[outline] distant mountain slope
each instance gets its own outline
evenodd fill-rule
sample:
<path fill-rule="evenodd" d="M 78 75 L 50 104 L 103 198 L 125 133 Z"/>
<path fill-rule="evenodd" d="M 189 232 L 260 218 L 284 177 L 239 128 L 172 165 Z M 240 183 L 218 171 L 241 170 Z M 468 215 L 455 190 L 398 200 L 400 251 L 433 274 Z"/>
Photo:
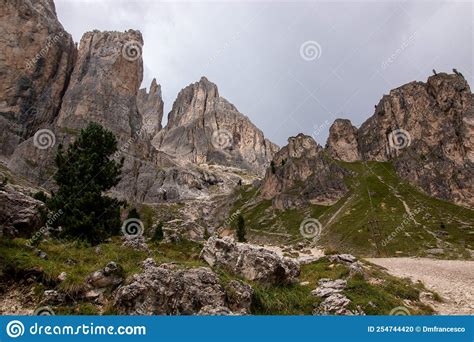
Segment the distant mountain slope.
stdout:
<path fill-rule="evenodd" d="M 304 229 L 304 220 L 311 218 L 320 222 L 321 234 L 316 243 L 324 247 L 363 256 L 424 256 L 428 255 L 444 258 L 469 258 L 474 248 L 474 211 L 440 200 L 429 197 L 399 177 L 390 162 L 355 162 L 351 163 L 335 161 L 337 165 L 352 173 L 344 179 L 350 191 L 336 203 L 329 206 L 308 204 L 283 211 L 272 207 L 271 200 L 261 199 L 258 194 L 259 190 L 251 187 L 239 189 L 232 213 L 240 209 L 246 221 L 251 242 L 294 244 L 300 242 L 310 243 L 313 238 L 305 238 L 301 233 L 300 228 Z"/>

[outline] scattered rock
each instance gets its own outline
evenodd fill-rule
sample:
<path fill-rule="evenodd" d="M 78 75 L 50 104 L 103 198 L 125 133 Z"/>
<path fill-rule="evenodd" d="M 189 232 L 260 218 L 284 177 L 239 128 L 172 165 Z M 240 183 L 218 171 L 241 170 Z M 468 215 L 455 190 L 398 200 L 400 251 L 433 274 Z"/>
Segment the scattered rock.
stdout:
<path fill-rule="evenodd" d="M 134 249 L 143 251 L 149 253 L 150 251 L 148 245 L 147 245 L 145 237 L 141 235 L 135 235 L 133 236 L 124 236 L 123 238 L 123 242 L 122 246 Z"/>
<path fill-rule="evenodd" d="M 352 255 L 348 254 L 336 254 L 332 255 L 329 255 L 328 258 L 331 262 L 344 264 L 349 265 L 357 261 L 357 258 Z"/>
<path fill-rule="evenodd" d="M 300 272 L 300 265 L 295 261 L 285 257 L 281 257 L 276 253 L 267 249 L 253 245 L 244 243 L 238 243 L 228 237 L 222 239 L 212 236 L 205 244 L 200 256 L 212 267 L 223 267 L 235 274 L 240 275 L 249 280 L 257 280 L 273 284 L 280 284 L 294 281 Z"/>
<path fill-rule="evenodd" d="M 124 280 L 124 272 L 121 266 L 111 260 L 103 269 L 94 272 L 86 278 L 86 283 L 93 289 L 98 289 L 102 288 L 115 287 L 121 284 Z"/>
<path fill-rule="evenodd" d="M 59 282 L 64 282 L 62 281 L 66 280 L 67 276 L 67 273 L 63 271 L 63 272 L 60 273 L 57 278 Z"/>
<path fill-rule="evenodd" d="M 45 252 L 38 249 L 35 252 L 35 253 L 39 258 L 47 260 L 48 258 L 47 252 L 46 254 Z"/>
<path fill-rule="evenodd" d="M 221 306 L 216 307 L 209 305 L 202 307 L 200 311 L 196 314 L 198 315 L 205 316 L 231 316 L 235 315 L 229 308 Z"/>
<path fill-rule="evenodd" d="M 434 249 L 430 249 L 426 250 L 427 254 L 438 255 L 442 255 L 446 252 L 443 251 L 445 250 L 441 248 L 432 248 Z"/>
<path fill-rule="evenodd" d="M 44 302 L 48 304 L 60 304 L 65 302 L 66 298 L 65 294 L 55 290 L 47 290 L 45 291 L 44 292 Z"/>
<path fill-rule="evenodd" d="M 311 294 L 322 298 L 325 298 L 336 293 L 340 293 L 347 285 L 347 284 L 346 280 L 341 279 L 333 280 L 325 278 L 319 280 L 319 285 L 316 289 L 311 292 Z"/>
<path fill-rule="evenodd" d="M 232 280 L 226 287 L 227 297 L 227 301 L 230 309 L 235 312 L 249 312 L 252 302 L 253 292 L 254 294 L 253 288 L 249 285 L 237 280 Z"/>

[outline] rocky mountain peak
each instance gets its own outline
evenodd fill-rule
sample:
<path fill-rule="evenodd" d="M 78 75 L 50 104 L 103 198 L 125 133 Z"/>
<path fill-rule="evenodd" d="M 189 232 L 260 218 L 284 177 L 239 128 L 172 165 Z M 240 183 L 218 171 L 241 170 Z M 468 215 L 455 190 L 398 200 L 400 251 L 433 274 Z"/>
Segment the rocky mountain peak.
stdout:
<path fill-rule="evenodd" d="M 138 110 L 141 115 L 145 131 L 152 137 L 155 136 L 162 127 L 163 110 L 164 104 L 162 97 L 161 86 L 157 82 L 154 78 L 149 88 L 149 92 L 147 92 L 145 88 L 139 90 L 137 96 L 137 102 Z"/>
<path fill-rule="evenodd" d="M 346 171 L 324 156 L 324 149 L 316 143 L 312 137 L 302 134 L 288 139 L 288 144 L 275 154 L 270 166 L 267 170 L 260 191 L 262 198 L 272 199 L 273 207 L 277 209 L 288 209 L 303 206 L 309 203 L 326 205 L 335 203 L 339 199 L 348 191 L 343 181 Z"/>
<path fill-rule="evenodd" d="M 309 158 L 315 157 L 319 153 L 322 151 L 322 147 L 311 137 L 301 133 L 296 136 L 288 138 L 288 144 L 281 149 L 275 156 L 273 160 L 275 162 L 278 164 L 287 159 L 295 159 L 304 157 Z"/>
<path fill-rule="evenodd" d="M 130 30 L 123 32 L 95 30 L 84 34 L 81 40 L 77 59 L 69 86 L 64 96 L 60 115 L 57 122 L 57 126 L 72 129 L 79 129 L 86 126 L 89 121 L 98 122 L 114 132 L 119 138 L 128 139 L 141 124 L 141 119 L 137 110 L 136 99 L 137 93 L 143 77 L 143 64 L 141 56 L 143 41 L 140 31 Z"/>
<path fill-rule="evenodd" d="M 390 91 L 389 95 L 384 95 L 376 107 L 373 116 L 367 119 L 358 130 L 347 121 L 336 120 L 330 130 L 327 146 L 328 153 L 335 159 L 346 161 L 364 160 L 383 161 L 393 161 L 399 175 L 416 185 L 432 196 L 467 206 L 474 206 L 474 186 L 472 182 L 474 141 L 472 137 L 474 132 L 474 114 L 473 95 L 467 82 L 461 73 L 456 70 L 454 74 L 440 73 L 429 77 L 427 82 L 411 82 Z"/>
<path fill-rule="evenodd" d="M 218 164 L 246 169 L 263 173 L 278 147 L 265 138 L 262 132 L 244 115 L 239 112 L 236 107 L 220 96 L 216 85 L 203 76 L 198 82 L 191 84 L 180 91 L 168 116 L 168 125 L 154 137 L 153 145 L 159 150 L 174 158 L 181 163 L 208 164 Z"/>
<path fill-rule="evenodd" d="M 350 162 L 360 160 L 360 155 L 358 150 L 357 133 L 357 128 L 353 126 L 350 120 L 346 119 L 336 119 L 330 128 L 326 148 L 330 156 L 335 159 Z"/>
<path fill-rule="evenodd" d="M 202 117 L 205 115 L 214 111 L 219 100 L 219 94 L 217 86 L 205 77 L 201 77 L 200 81 L 194 83 L 189 85 L 180 91 L 174 103 L 171 111 L 168 116 L 168 127 L 174 127 L 188 124 L 193 121 Z"/>

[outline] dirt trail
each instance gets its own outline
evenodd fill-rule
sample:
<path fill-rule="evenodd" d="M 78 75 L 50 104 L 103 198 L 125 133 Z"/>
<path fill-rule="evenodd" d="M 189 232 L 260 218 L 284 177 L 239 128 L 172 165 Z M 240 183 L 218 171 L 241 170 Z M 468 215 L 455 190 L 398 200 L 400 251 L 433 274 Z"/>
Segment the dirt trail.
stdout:
<path fill-rule="evenodd" d="M 474 261 L 452 260 L 442 260 L 423 258 L 369 258 L 368 261 L 386 268 L 390 274 L 400 277 L 407 277 L 415 281 L 421 280 L 427 288 L 436 292 L 444 299 L 444 303 L 434 302 L 429 302 L 437 312 L 438 314 L 451 315 L 474 315 Z"/>

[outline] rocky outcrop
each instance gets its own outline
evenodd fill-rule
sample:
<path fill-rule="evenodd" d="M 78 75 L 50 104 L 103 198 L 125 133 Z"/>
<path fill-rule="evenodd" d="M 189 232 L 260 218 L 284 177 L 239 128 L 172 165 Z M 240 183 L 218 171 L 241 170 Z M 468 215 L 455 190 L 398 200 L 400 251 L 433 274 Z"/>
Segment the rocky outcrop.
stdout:
<path fill-rule="evenodd" d="M 144 89 L 140 89 L 137 95 L 137 102 L 138 110 L 141 115 L 143 124 L 143 129 L 150 137 L 154 137 L 162 128 L 163 109 L 164 103 L 162 99 L 161 86 L 157 84 L 156 79 L 153 79 L 148 92 Z"/>
<path fill-rule="evenodd" d="M 182 90 L 179 94 L 168 117 L 168 124 L 154 139 L 153 143 L 156 148 L 182 162 L 188 162 L 198 164 L 216 164 L 237 167 L 256 171 L 262 173 L 276 151 L 278 147 L 265 138 L 263 133 L 251 123 L 247 117 L 238 112 L 237 108 L 219 95 L 217 86 L 203 77 L 200 81 L 190 85 Z"/>
<path fill-rule="evenodd" d="M 336 119 L 330 128 L 329 135 L 326 146 L 327 151 L 332 158 L 348 162 L 353 162 L 361 159 L 359 153 L 357 137 L 357 128 L 353 126 L 350 120 L 344 119 Z"/>
<path fill-rule="evenodd" d="M 393 160 L 396 169 L 400 176 L 418 186 L 432 196 L 464 205 L 474 207 L 474 185 L 472 181 L 474 174 L 473 142 L 474 124 L 474 108 L 473 97 L 468 84 L 462 75 L 440 73 L 428 78 L 428 82 L 413 82 L 393 90 L 382 98 L 376 108 L 376 113 L 359 128 L 359 147 L 363 158 L 367 160 Z"/>
<path fill-rule="evenodd" d="M 143 42 L 140 32 L 130 30 L 124 33 L 116 32 L 103 32 L 95 31 L 85 33 L 82 37 L 75 66 L 67 89 L 62 99 L 60 112 L 50 130 L 51 143 L 44 148 L 38 147 L 37 138 L 33 137 L 25 141 L 17 148 L 8 165 L 11 170 L 38 183 L 45 182 L 54 171 L 53 162 L 56 148 L 60 143 L 67 144 L 74 139 L 87 124 L 92 121 L 99 123 L 114 133 L 119 143 L 119 148 L 123 148 L 125 153 L 132 149 L 134 153 L 147 154 L 146 144 L 137 139 L 141 125 L 141 118 L 136 105 L 136 95 L 142 79 L 143 68 L 140 56 Z M 138 141 L 130 148 L 130 138 Z M 130 50 L 129 46 L 135 47 L 139 50 Z M 138 53 L 137 58 L 133 53 Z"/>
<path fill-rule="evenodd" d="M 432 196 L 470 207 L 474 207 L 474 185 L 472 181 L 474 173 L 474 97 L 467 82 L 460 72 L 453 74 L 442 73 L 429 77 L 427 82 L 412 82 L 390 91 L 389 95 L 384 95 L 376 107 L 374 115 L 364 122 L 358 130 L 347 120 L 337 119 L 331 128 L 327 144 L 327 151 L 335 159 L 346 161 L 364 160 L 373 161 L 392 161 L 399 175 Z"/>
<path fill-rule="evenodd" d="M 0 185 L 0 236 L 17 237 L 29 237 L 42 226 L 43 220 L 40 213 L 40 209 L 46 209 L 43 203 L 31 197 L 25 190 L 18 186 L 7 184 L 5 185 Z"/>
<path fill-rule="evenodd" d="M 295 261 L 285 257 L 281 257 L 273 251 L 253 245 L 244 243 L 238 243 L 228 237 L 221 239 L 214 236 L 209 238 L 201 252 L 201 258 L 205 260 L 211 267 L 222 267 L 233 273 L 244 277 L 249 280 L 256 280 L 271 284 L 291 283 L 300 273 L 300 265 Z"/>
<path fill-rule="evenodd" d="M 0 156 L 7 161 L 19 143 L 35 134 L 38 129 L 49 127 L 58 115 L 63 95 L 67 86 L 74 62 L 76 51 L 71 35 L 65 32 L 57 17 L 53 1 L 47 0 L 4 0 L 0 9 L 0 62 L 0 139 L 2 143 L 0 147 Z"/>
<path fill-rule="evenodd" d="M 318 283 L 319 285 L 316 289 L 311 292 L 311 294 L 322 298 L 325 298 L 337 293 L 341 293 L 346 287 L 347 285 L 347 281 L 342 279 L 330 280 L 332 279 L 322 278 L 324 279 L 320 279 Z"/>
<path fill-rule="evenodd" d="M 342 293 L 347 286 L 347 281 L 342 279 L 331 280 L 331 279 L 324 278 L 319 280 L 317 288 L 311 292 L 311 294 L 323 299 L 321 303 L 313 310 L 313 315 L 366 315 L 359 306 L 354 311 L 348 308 L 352 301 Z"/>
<path fill-rule="evenodd" d="M 225 314 L 231 314 L 226 301 L 226 293 L 224 289 L 219 283 L 219 278 L 211 269 L 203 267 L 188 269 L 181 269 L 173 264 L 163 264 L 158 267 L 150 257 L 143 264 L 144 272 L 133 276 L 129 284 L 121 287 L 116 291 L 114 307 L 122 314 L 137 315 L 182 315 L 205 314 Z"/>
<path fill-rule="evenodd" d="M 348 190 L 342 178 L 349 173 L 338 166 L 328 158 L 324 156 L 324 150 L 310 137 L 299 133 L 299 136 L 288 138 L 288 145 L 282 148 L 273 159 L 260 188 L 261 196 L 267 199 L 272 199 L 274 208 L 285 209 L 297 207 L 310 203 L 327 205 L 334 203 L 346 194 Z"/>

